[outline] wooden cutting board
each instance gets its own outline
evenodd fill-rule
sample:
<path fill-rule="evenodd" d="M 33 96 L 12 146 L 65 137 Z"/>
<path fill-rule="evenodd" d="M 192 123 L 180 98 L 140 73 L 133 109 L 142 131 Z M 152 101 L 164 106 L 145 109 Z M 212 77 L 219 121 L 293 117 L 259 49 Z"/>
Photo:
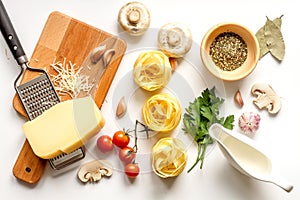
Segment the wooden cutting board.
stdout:
<path fill-rule="evenodd" d="M 106 44 L 106 48 L 114 49 L 115 53 L 102 78 L 95 83 L 95 91 L 92 96 L 100 109 L 109 89 L 119 65 L 126 50 L 126 44 L 123 40 L 104 31 L 91 26 L 59 12 L 54 12 L 50 14 L 33 53 L 29 65 L 36 68 L 45 68 L 49 75 L 56 73 L 50 65 L 54 60 L 63 62 L 64 58 L 79 67 L 92 50 L 100 45 Z M 36 183 L 42 175 L 45 167 L 46 161 L 35 156 L 27 140 L 26 140 L 23 146 L 13 169 L 13 174 L 19 179 L 29 183 Z M 17 95 L 13 98 L 13 107 L 18 113 L 27 118 L 27 115 Z M 26 70 L 20 84 L 24 83 L 40 75 L 28 70 Z M 62 101 L 72 98 L 69 95 L 60 95 Z"/>

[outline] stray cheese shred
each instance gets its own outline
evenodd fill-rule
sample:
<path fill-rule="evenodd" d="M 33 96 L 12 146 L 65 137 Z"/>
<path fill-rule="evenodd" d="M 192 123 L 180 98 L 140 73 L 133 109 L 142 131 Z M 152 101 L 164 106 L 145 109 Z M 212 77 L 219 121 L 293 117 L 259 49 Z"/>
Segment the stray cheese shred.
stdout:
<path fill-rule="evenodd" d="M 163 138 L 158 141 L 153 147 L 151 156 L 152 168 L 157 175 L 163 178 L 174 177 L 179 175 L 184 169 L 186 165 L 187 159 L 187 155 L 184 144 L 180 139 L 176 138 L 166 137 L 168 138 Z"/>
<path fill-rule="evenodd" d="M 142 111 L 143 117 L 145 122 L 149 127 L 150 128 L 155 131 L 164 132 L 170 131 L 176 128 L 180 122 L 182 111 L 180 104 L 177 99 L 169 94 L 165 93 L 161 93 L 152 96 L 144 103 Z"/>
<path fill-rule="evenodd" d="M 68 95 L 72 98 L 74 98 L 78 95 L 80 91 L 86 92 L 88 94 L 93 87 L 94 85 L 93 83 L 89 84 L 89 78 L 88 76 L 80 75 L 81 68 L 80 67 L 76 68 L 76 64 L 72 64 L 72 62 L 71 61 L 67 62 L 65 58 L 64 58 L 63 62 L 54 60 L 52 64 L 49 65 L 58 73 L 55 75 L 51 74 L 50 76 L 53 83 L 56 91 L 61 95 Z"/>
<path fill-rule="evenodd" d="M 134 65 L 134 69 L 133 73 L 134 77 L 134 80 L 139 86 L 148 91 L 154 91 L 158 89 L 162 88 L 166 85 L 167 85 L 171 77 L 172 69 L 170 64 L 169 59 L 163 52 L 159 51 L 147 51 L 149 52 L 144 52 L 140 54 L 136 61 Z"/>

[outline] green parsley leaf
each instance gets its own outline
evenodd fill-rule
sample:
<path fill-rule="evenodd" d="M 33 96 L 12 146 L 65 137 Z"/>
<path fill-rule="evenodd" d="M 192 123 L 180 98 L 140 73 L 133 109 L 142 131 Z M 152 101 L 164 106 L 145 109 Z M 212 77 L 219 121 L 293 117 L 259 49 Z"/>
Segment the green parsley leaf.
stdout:
<path fill-rule="evenodd" d="M 197 143 L 198 147 L 198 153 L 196 161 L 193 165 L 188 171 L 189 172 L 201 161 L 200 168 L 201 170 L 203 166 L 206 149 L 208 145 L 214 142 L 210 136 L 208 132 L 210 126 L 214 123 L 218 123 L 229 129 L 233 129 L 234 125 L 234 116 L 232 115 L 227 116 L 224 121 L 224 117 L 219 117 L 219 111 L 221 106 L 224 102 L 224 99 L 217 97 L 215 93 L 215 87 L 209 90 L 208 88 L 202 91 L 201 96 L 197 97 L 194 102 L 190 102 L 189 107 L 185 109 L 187 110 L 183 117 L 184 131 L 192 136 Z"/>

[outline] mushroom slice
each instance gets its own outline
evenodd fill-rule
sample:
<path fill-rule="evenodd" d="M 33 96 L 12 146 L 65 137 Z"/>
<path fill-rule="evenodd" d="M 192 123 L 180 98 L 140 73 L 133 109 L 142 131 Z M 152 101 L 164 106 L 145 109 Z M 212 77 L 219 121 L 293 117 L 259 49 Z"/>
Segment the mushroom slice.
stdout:
<path fill-rule="evenodd" d="M 260 109 L 266 108 L 270 114 L 274 114 L 278 113 L 281 107 L 281 100 L 279 96 L 278 96 L 270 85 L 263 83 L 257 83 L 253 85 L 251 91 L 253 95 L 256 95 L 256 97 L 253 101 L 254 104 Z"/>
<path fill-rule="evenodd" d="M 145 6 L 145 5 L 139 2 L 130 2 L 123 6 L 120 10 L 118 16 L 118 21 L 123 30 L 130 34 L 130 35 L 137 36 L 143 35 L 146 31 L 149 28 L 151 19 L 150 14 L 148 10 Z"/>
<path fill-rule="evenodd" d="M 86 163 L 79 168 L 78 173 L 78 177 L 81 181 L 85 183 L 89 181 L 91 182 L 95 182 L 99 181 L 102 177 L 102 176 L 106 176 L 108 177 L 112 175 L 113 171 L 112 165 L 108 162 L 104 160 L 96 160 Z"/>
<path fill-rule="evenodd" d="M 192 41 L 192 35 L 190 29 L 183 24 L 177 23 L 168 23 L 161 27 L 161 28 L 158 34 L 158 46 L 167 56 L 177 58 L 182 57 L 191 49 Z"/>

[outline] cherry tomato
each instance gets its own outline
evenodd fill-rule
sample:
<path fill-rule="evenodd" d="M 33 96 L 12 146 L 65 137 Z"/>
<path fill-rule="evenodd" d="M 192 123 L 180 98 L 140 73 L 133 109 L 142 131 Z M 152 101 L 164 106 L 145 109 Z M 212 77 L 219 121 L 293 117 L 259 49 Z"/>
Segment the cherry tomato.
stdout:
<path fill-rule="evenodd" d="M 113 149 L 113 145 L 111 137 L 107 135 L 103 135 L 99 137 L 97 141 L 97 146 L 100 151 L 104 153 L 111 151 Z"/>
<path fill-rule="evenodd" d="M 126 165 L 125 168 L 125 175 L 126 173 L 127 177 L 132 178 L 134 178 L 138 176 L 140 171 L 140 170 L 139 166 L 135 163 L 130 163 Z"/>
<path fill-rule="evenodd" d="M 126 164 L 132 163 L 135 158 L 136 154 L 134 151 L 134 149 L 130 147 L 127 146 L 123 148 L 119 151 L 119 156 L 120 160 Z"/>
<path fill-rule="evenodd" d="M 113 136 L 112 143 L 113 141 L 113 145 L 114 144 L 120 148 L 124 148 L 125 147 L 129 144 L 130 140 L 129 136 L 128 135 L 128 134 L 123 131 L 117 131 Z"/>

